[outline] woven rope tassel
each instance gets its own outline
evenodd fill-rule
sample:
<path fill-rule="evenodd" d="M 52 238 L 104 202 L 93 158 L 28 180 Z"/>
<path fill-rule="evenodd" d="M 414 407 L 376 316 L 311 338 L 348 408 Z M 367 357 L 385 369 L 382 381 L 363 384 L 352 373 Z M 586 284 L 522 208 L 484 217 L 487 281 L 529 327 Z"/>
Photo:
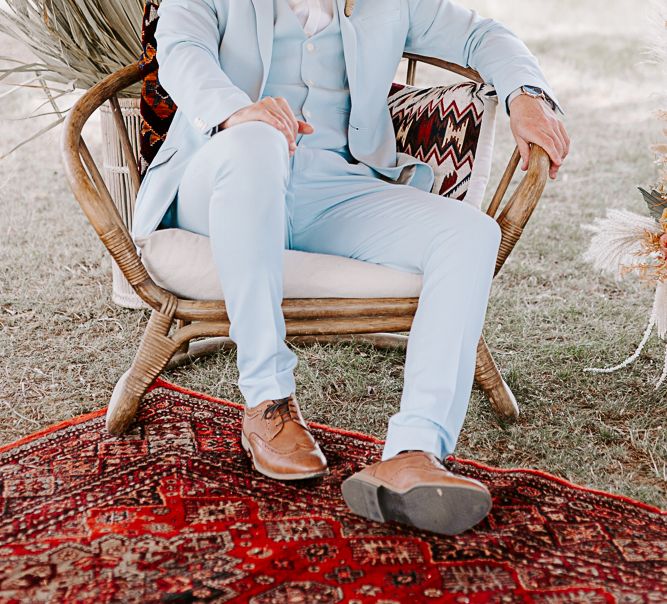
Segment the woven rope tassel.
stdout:
<path fill-rule="evenodd" d="M 355 4 L 355 0 L 346 0 L 344 12 L 347 17 L 350 17 L 354 9 Z"/>

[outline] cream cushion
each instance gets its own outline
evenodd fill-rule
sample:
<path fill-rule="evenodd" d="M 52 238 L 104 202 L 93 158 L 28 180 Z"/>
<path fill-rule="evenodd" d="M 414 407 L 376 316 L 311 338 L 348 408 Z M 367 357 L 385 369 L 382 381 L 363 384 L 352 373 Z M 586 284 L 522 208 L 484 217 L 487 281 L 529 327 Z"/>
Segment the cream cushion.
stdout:
<path fill-rule="evenodd" d="M 422 274 L 402 271 L 381 265 L 341 256 L 284 249 L 283 298 L 320 298 L 324 297 L 367 298 L 419 297 L 422 286 Z M 160 286 L 181 298 L 196 300 L 224 300 L 224 284 L 220 283 L 208 237 L 177 228 L 158 229 L 147 237 L 136 241 L 143 263 L 152 279 Z"/>
<path fill-rule="evenodd" d="M 433 169 L 435 177 L 431 193 L 459 199 L 479 209 L 482 204 L 491 169 L 495 129 L 497 98 L 495 90 L 490 85 L 466 82 L 453 85 L 424 88 L 394 84 L 387 100 L 397 134 L 397 151 L 426 161 Z M 403 271 L 377 264 L 340 256 L 284 249 L 283 298 L 372 298 L 419 297 L 422 286 L 422 274 Z M 149 274 L 157 284 L 181 298 L 196 300 L 224 300 L 224 284 L 220 283 L 208 238 L 179 228 L 158 229 L 145 238 L 137 238 L 135 243 Z"/>

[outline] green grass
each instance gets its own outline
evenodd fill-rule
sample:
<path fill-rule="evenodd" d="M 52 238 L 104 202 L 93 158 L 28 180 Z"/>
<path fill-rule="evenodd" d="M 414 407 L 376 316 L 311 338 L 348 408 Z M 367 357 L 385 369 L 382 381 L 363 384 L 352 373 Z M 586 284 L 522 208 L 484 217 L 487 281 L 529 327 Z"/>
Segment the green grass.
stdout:
<path fill-rule="evenodd" d="M 633 367 L 605 377 L 582 372 L 585 367 L 615 364 L 631 353 L 641 337 L 652 301 L 651 289 L 631 281 L 619 284 L 598 275 L 580 258 L 590 236 L 580 228 L 610 207 L 644 210 L 636 185 L 650 184 L 656 175 L 648 145 L 661 136 L 654 114 L 661 69 L 641 61 L 647 3 L 550 1 L 500 3 L 490 0 L 474 3 L 480 12 L 501 19 L 522 37 L 537 54 L 567 113 L 567 124 L 573 140 L 572 151 L 557 182 L 551 182 L 529 228 L 494 285 L 486 325 L 487 340 L 523 409 L 517 424 L 506 424 L 495 417 L 481 394 L 475 389 L 457 454 L 500 467 L 537 467 L 584 485 L 626 495 L 667 508 L 667 389 L 656 392 L 652 386 L 662 367 L 664 344 L 654 339 Z M 117 308 L 110 300 L 111 271 L 108 257 L 72 197 L 63 175 L 58 149 L 58 133 L 53 132 L 0 163 L 0 443 L 6 443 L 48 425 L 105 405 L 116 381 L 130 364 L 148 313 Z M 357 344 L 294 346 L 300 359 L 296 372 L 299 399 L 307 419 L 384 436 L 388 416 L 397 410 L 402 384 L 404 354 Z M 165 374 L 166 379 L 209 394 L 241 402 L 233 350 Z M 499 121 L 494 184 L 513 148 L 504 115 Z M 36 127 L 37 123 L 3 121 L 0 149 L 7 149 Z M 27 91 L 18 98 L 0 98 L 0 115 L 16 114 L 37 103 L 37 96 Z M 99 151 L 99 130 L 94 123 L 86 134 L 90 146 Z M 434 82 L 438 72 L 429 69 L 419 72 L 420 84 Z"/>

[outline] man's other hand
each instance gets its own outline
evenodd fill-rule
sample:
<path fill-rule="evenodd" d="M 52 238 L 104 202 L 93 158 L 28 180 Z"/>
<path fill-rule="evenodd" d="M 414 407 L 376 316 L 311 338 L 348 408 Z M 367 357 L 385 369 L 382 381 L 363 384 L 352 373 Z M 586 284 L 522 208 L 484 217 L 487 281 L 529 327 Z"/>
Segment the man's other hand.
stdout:
<path fill-rule="evenodd" d="M 550 177 L 554 180 L 562 164 L 569 152 L 570 144 L 570 139 L 564 125 L 550 106 L 540 98 L 534 98 L 525 94 L 520 94 L 510 102 L 510 121 L 511 129 L 518 146 L 522 161 L 521 170 L 527 170 L 531 142 L 545 149 L 551 160 Z"/>
<path fill-rule="evenodd" d="M 290 156 L 296 151 L 296 135 L 300 133 L 305 134 L 310 134 L 314 132 L 314 126 L 296 118 L 287 101 L 284 97 L 264 97 L 258 101 L 235 112 L 220 124 L 220 128 L 225 129 L 246 121 L 264 121 L 284 133 L 288 143 Z"/>

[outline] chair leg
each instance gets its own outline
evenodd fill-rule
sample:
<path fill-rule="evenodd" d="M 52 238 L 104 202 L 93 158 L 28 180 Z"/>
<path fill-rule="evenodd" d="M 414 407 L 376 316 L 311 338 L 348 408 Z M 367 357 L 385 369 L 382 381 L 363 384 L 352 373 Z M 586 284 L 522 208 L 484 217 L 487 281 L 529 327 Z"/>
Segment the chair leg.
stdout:
<path fill-rule="evenodd" d="M 298 335 L 287 336 L 286 341 L 291 343 L 309 345 L 317 343 L 363 342 L 369 343 L 377 348 L 402 350 L 406 349 L 408 336 L 390 333 L 370 333 L 372 334 Z M 222 350 L 233 350 L 237 345 L 227 336 L 211 337 L 188 344 L 179 347 L 164 369 L 171 370 L 190 363 L 196 359 L 205 357 L 216 353 Z"/>
<path fill-rule="evenodd" d="M 297 344 L 311 345 L 315 343 L 319 343 L 362 342 L 371 344 L 375 347 L 381 349 L 387 349 L 406 350 L 407 344 L 408 336 L 399 334 L 379 332 L 378 333 L 358 334 L 345 334 L 323 335 L 319 334 L 311 335 L 303 335 L 287 336 L 287 341 Z"/>
<path fill-rule="evenodd" d="M 185 355 L 189 352 L 190 344 L 186 341 L 178 348 L 175 354 L 178 355 L 182 354 Z M 176 322 L 176 329 L 181 329 L 191 323 L 188 321 L 178 319 Z"/>
<path fill-rule="evenodd" d="M 188 345 L 184 345 L 183 349 L 179 349 L 168 363 L 165 369 L 170 370 L 183 366 L 192 362 L 197 359 L 212 355 L 222 350 L 228 351 L 236 348 L 236 343 L 227 336 L 216 336 L 193 342 Z"/>
<path fill-rule="evenodd" d="M 141 342 L 130 369 L 123 374 L 115 386 L 108 408 L 106 416 L 106 426 L 108 431 L 116 436 L 122 434 L 127 430 L 135 416 L 140 402 L 147 390 L 154 380 L 162 371 L 178 348 L 177 344 L 168 336 L 172 321 L 175 304 L 168 304 L 172 307 L 170 313 L 163 308 L 161 312 L 153 310 Z"/>
<path fill-rule="evenodd" d="M 477 350 L 477 360 L 475 374 L 475 380 L 486 395 L 490 402 L 495 412 L 501 416 L 508 419 L 516 419 L 519 415 L 519 406 L 510 388 L 503 379 L 482 335 L 480 339 Z"/>

